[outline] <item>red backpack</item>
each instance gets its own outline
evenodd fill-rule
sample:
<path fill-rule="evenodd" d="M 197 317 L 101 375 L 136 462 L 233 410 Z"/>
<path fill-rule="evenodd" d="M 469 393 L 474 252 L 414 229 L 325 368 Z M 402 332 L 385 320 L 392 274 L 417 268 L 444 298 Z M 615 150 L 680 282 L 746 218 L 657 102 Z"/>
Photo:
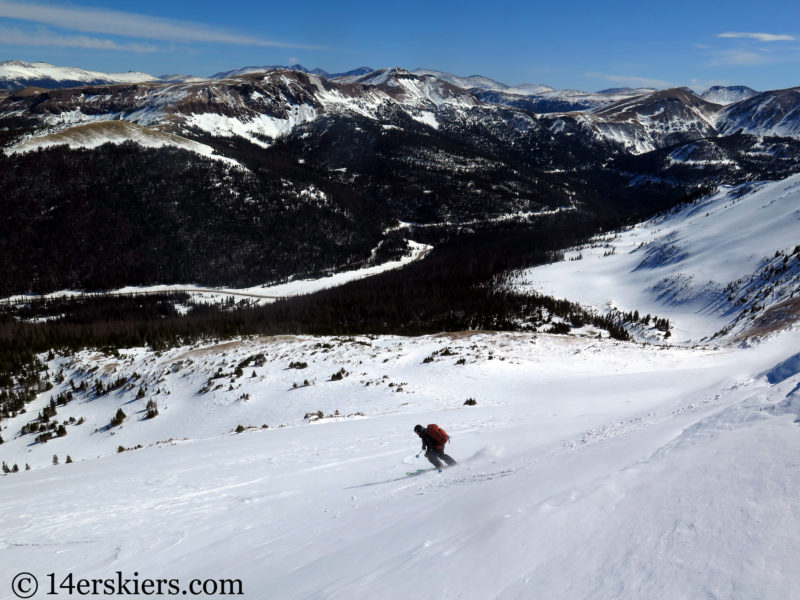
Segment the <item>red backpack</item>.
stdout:
<path fill-rule="evenodd" d="M 429 424 L 426 429 L 428 433 L 433 440 L 437 446 L 443 447 L 449 441 L 449 437 L 447 433 L 441 428 L 436 424 Z"/>

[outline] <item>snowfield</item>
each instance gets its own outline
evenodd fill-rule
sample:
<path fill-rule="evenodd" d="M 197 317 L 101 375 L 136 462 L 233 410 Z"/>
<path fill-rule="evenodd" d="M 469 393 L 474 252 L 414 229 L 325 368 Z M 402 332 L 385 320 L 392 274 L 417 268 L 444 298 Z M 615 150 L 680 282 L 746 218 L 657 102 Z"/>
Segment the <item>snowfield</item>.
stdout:
<path fill-rule="evenodd" d="M 408 338 L 333 338 L 285 337 L 237 340 L 175 349 L 161 353 L 132 348 L 116 357 L 92 352 L 50 360 L 51 371 L 64 370 L 64 382 L 34 402 L 27 413 L 4 423 L 0 459 L 33 469 L 2 477 L 0 546 L 4 554 L 1 598 L 15 572 L 29 571 L 46 584 L 46 574 L 107 579 L 120 570 L 128 577 L 178 579 L 186 586 L 194 578 L 240 579 L 247 598 L 404 598 L 421 595 L 449 598 L 790 598 L 800 582 L 795 559 L 800 551 L 800 515 L 794 498 L 799 482 L 800 430 L 795 420 L 800 406 L 800 331 L 794 329 L 742 348 L 684 348 L 616 342 L 585 330 L 585 337 L 479 332 Z M 83 425 L 67 425 L 68 435 L 39 445 L 17 432 L 55 395 L 70 388 L 69 382 L 89 381 L 89 390 L 58 410 L 57 420 L 84 419 Z M 453 437 L 447 451 L 461 464 L 451 469 L 408 477 L 405 473 L 425 466 L 412 426 L 433 422 L 441 424 Z M 129 384 L 97 398 L 90 384 L 124 377 Z M 145 404 L 152 399 L 158 402 L 159 416 L 144 420 Z M 128 415 L 122 426 L 106 428 L 118 407 Z M 234 369 L 249 358 L 239 377 Z M 341 381 L 331 377 L 345 368 Z"/>
<path fill-rule="evenodd" d="M 726 334 L 742 333 L 752 322 L 748 317 L 793 300 L 800 287 L 800 174 L 781 181 L 752 183 L 723 188 L 711 196 L 635 226 L 631 229 L 595 240 L 592 244 L 567 253 L 567 260 L 519 272 L 513 281 L 516 288 L 571 299 L 605 313 L 611 309 L 668 318 L 674 325 L 671 341 L 686 343 L 702 341 L 722 332 Z"/>

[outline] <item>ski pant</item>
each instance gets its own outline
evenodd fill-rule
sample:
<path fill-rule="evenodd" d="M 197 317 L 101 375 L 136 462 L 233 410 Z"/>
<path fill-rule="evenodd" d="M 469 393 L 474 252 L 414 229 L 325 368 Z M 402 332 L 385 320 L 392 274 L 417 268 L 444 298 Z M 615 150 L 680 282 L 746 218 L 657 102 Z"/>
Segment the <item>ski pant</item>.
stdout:
<path fill-rule="evenodd" d="M 442 460 L 449 466 L 457 464 L 453 458 L 448 455 L 444 453 L 443 449 L 428 449 L 425 454 L 426 458 L 432 463 L 434 467 L 438 468 L 442 467 Z"/>

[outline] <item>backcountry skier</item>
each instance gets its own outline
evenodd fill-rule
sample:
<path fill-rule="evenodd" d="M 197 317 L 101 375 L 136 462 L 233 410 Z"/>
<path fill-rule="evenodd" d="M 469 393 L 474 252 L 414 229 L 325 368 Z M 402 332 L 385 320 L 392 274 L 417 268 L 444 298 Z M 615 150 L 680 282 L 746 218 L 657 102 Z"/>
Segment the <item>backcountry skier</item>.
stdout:
<path fill-rule="evenodd" d="M 449 466 L 453 466 L 457 464 L 455 460 L 444 452 L 444 446 L 449 441 L 449 437 L 445 431 L 435 424 L 429 424 L 426 428 L 419 424 L 414 427 L 414 432 L 422 439 L 422 450 L 426 450 L 425 455 L 428 460 L 438 469 L 442 469 L 442 460 Z"/>

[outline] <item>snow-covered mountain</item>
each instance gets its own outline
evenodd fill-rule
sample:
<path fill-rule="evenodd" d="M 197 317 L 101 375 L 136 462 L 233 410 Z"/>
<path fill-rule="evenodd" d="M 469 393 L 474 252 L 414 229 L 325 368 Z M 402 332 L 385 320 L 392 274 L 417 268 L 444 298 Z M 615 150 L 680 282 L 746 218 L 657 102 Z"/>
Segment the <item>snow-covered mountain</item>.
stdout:
<path fill-rule="evenodd" d="M 210 78 L 203 77 L 187 74 L 165 74 L 158 77 L 159 81 L 167 83 L 188 83 L 208 81 Z"/>
<path fill-rule="evenodd" d="M 577 90 L 557 90 L 543 86 L 537 90 L 529 90 L 524 87 L 508 88 L 502 91 L 486 90 L 473 90 L 474 94 L 484 102 L 521 108 L 537 113 L 582 112 L 600 108 L 629 98 L 651 94 L 656 91 L 651 89 L 639 89 L 621 88 L 616 90 L 596 92 L 585 92 Z"/>
<path fill-rule="evenodd" d="M 587 247 L 576 249 L 567 256 L 574 259 L 528 270 L 519 275 L 516 282 L 523 287 L 559 297 L 567 297 L 598 309 L 656 315 L 670 320 L 674 325 L 672 340 L 685 343 L 702 341 L 715 336 L 719 339 L 741 338 L 766 333 L 787 326 L 797 319 L 800 301 L 795 295 L 800 286 L 800 243 L 797 208 L 800 203 L 800 174 L 781 181 L 744 184 L 720 189 L 717 193 L 619 233 L 602 237 Z"/>
<path fill-rule="evenodd" d="M 61 67 L 42 62 L 31 63 L 15 60 L 0 62 L 0 90 L 13 91 L 19 90 L 29 87 L 36 87 L 53 88 L 122 83 L 134 83 L 155 82 L 159 79 L 145 73 L 134 72 L 120 73 L 106 73 L 81 69 L 73 67 Z"/>
<path fill-rule="evenodd" d="M 542 115 L 539 120 L 555 134 L 577 135 L 585 139 L 602 140 L 615 145 L 624 147 L 626 152 L 641 154 L 672 145 L 702 139 L 715 134 L 715 117 L 721 107 L 704 100 L 686 88 L 674 88 L 631 97 L 603 105 L 590 111 Z"/>
<path fill-rule="evenodd" d="M 546 113 L 590 110 L 625 99 L 655 92 L 653 88 L 618 88 L 594 92 L 567 89 L 559 90 L 543 84 L 526 83 L 512 86 L 478 75 L 463 77 L 440 71 L 428 69 L 417 69 L 412 72 L 418 75 L 430 75 L 462 88 L 469 90 L 484 102 L 522 108 L 537 113 Z"/>
<path fill-rule="evenodd" d="M 189 128 L 199 129 L 215 136 L 241 135 L 259 144 L 289 133 L 296 127 L 326 114 L 343 112 L 379 120 L 387 110 L 402 111 L 413 119 L 437 128 L 436 113 L 445 107 L 466 109 L 481 103 L 468 92 L 432 77 L 417 77 L 401 69 L 370 73 L 357 85 L 340 83 L 298 71 L 271 71 L 210 81 L 154 85 L 125 85 L 112 89 L 52 90 L 44 97 L 13 97 L 3 105 L 4 113 L 22 111 L 45 126 L 38 135 L 48 135 L 80 124 L 120 119 L 146 127 L 153 127 L 178 134 Z M 30 138 L 25 140 L 26 148 L 34 147 Z"/>
<path fill-rule="evenodd" d="M 305 73 L 312 73 L 309 69 L 299 64 L 289 66 L 285 65 L 275 65 L 249 66 L 218 72 L 210 76 L 210 79 L 221 79 L 256 73 L 266 73 L 266 72 L 282 70 L 297 71 Z"/>
<path fill-rule="evenodd" d="M 800 87 L 783 90 L 765 92 L 737 103 L 726 106 L 717 117 L 717 128 L 721 134 L 728 135 L 738 132 L 760 136 L 781 136 L 796 137 L 800 135 Z"/>
<path fill-rule="evenodd" d="M 374 69 L 367 67 L 361 67 L 344 72 L 331 73 L 319 68 L 309 69 L 299 64 L 289 65 L 276 65 L 250 66 L 216 73 L 210 76 L 210 79 L 221 79 L 243 75 L 273 71 L 285 70 L 296 71 L 317 75 L 330 79 L 338 78 L 359 77 L 374 71 Z"/>
<path fill-rule="evenodd" d="M 310 69 L 298 64 L 289 66 L 279 65 L 249 66 L 216 73 L 208 77 L 186 74 L 167 74 L 156 76 L 138 72 L 116 73 L 107 73 L 71 67 L 56 66 L 45 62 L 30 63 L 16 60 L 0 62 L 0 92 L 12 92 L 29 87 L 40 87 L 46 89 L 125 83 L 142 83 L 149 82 L 172 83 L 193 83 L 233 77 L 255 73 L 283 70 L 292 70 L 321 76 L 330 79 L 338 77 L 361 76 L 374 70 L 368 67 L 363 67 L 340 73 L 330 73 L 318 68 Z"/>
<path fill-rule="evenodd" d="M 708 101 L 716 104 L 725 105 L 735 103 L 752 97 L 760 93 L 746 86 L 713 86 L 701 94 L 702 98 Z"/>
<path fill-rule="evenodd" d="M 51 91 L 45 99 L 32 96 L 11 98 L 4 103 L 2 114 L 25 114 L 47 126 L 40 132 L 47 135 L 74 125 L 101 120 L 122 119 L 147 127 L 155 127 L 180 135 L 188 128 L 200 129 L 216 136 L 244 135 L 258 144 L 291 133 L 295 128 L 328 114 L 351 114 L 397 125 L 391 117 L 399 110 L 417 121 L 437 128 L 442 121 L 465 123 L 465 110 L 488 123 L 502 118 L 510 129 L 545 128 L 551 132 L 580 132 L 581 136 L 615 144 L 638 154 L 673 144 L 696 140 L 721 132 L 734 131 L 748 105 L 732 104 L 723 111 L 684 88 L 648 93 L 644 90 L 625 90 L 603 94 L 589 94 L 567 90 L 527 96 L 514 93 L 463 89 L 433 75 L 417 75 L 397 67 L 332 80 L 297 70 L 274 70 L 218 79 L 168 84 L 131 85 L 105 89 Z M 772 123 L 763 124 L 763 112 L 748 118 L 748 129 L 755 131 L 769 130 L 792 135 L 791 121 L 798 94 L 789 90 L 781 94 L 785 122 L 776 129 Z M 511 113 L 504 115 L 491 107 L 508 107 L 525 109 L 526 115 Z M 531 112 L 545 112 L 559 109 L 570 112 L 535 117 Z M 482 107 L 480 115 L 471 109 Z"/>
<path fill-rule="evenodd" d="M 677 88 L 635 97 L 617 102 L 597 109 L 582 119 L 584 124 L 594 129 L 600 136 L 623 143 L 636 152 L 644 152 L 688 140 L 707 137 L 715 132 L 713 117 L 719 107 L 706 101 L 684 88 Z"/>
<path fill-rule="evenodd" d="M 490 78 L 478 75 L 463 77 L 440 71 L 422 68 L 418 68 L 411 72 L 420 76 L 429 75 L 450 83 L 458 87 L 465 89 L 480 89 L 501 91 L 509 88 L 509 86 L 494 80 Z"/>

